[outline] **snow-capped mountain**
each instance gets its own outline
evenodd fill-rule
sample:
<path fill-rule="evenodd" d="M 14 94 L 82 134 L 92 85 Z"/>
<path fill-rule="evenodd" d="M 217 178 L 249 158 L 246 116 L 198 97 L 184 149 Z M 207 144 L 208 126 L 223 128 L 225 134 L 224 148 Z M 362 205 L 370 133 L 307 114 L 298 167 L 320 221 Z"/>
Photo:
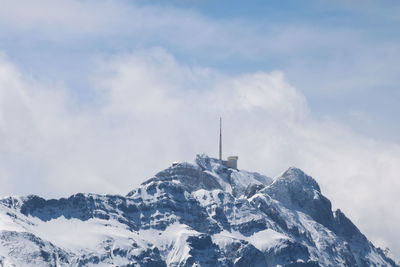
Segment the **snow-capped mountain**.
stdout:
<path fill-rule="evenodd" d="M 274 179 L 255 173 L 229 168 L 216 159 L 201 155 L 196 158 L 195 163 L 178 163 L 160 172 L 124 197 L 117 195 L 76 194 L 68 198 L 46 200 L 38 196 L 10 197 L 0 200 L 0 266 L 292 266 L 398 266 L 380 249 L 375 247 L 340 210 L 332 212 L 330 200 L 323 196 L 316 181 L 297 168 L 290 168 L 280 176 Z"/>

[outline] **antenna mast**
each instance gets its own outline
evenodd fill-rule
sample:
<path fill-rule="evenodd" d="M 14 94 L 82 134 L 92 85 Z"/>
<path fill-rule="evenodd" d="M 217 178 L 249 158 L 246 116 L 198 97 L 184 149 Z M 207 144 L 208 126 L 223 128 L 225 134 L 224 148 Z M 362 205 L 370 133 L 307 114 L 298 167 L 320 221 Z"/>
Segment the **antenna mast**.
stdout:
<path fill-rule="evenodd" d="M 222 119 L 220 116 L 220 129 L 219 144 L 219 160 L 222 160 Z"/>

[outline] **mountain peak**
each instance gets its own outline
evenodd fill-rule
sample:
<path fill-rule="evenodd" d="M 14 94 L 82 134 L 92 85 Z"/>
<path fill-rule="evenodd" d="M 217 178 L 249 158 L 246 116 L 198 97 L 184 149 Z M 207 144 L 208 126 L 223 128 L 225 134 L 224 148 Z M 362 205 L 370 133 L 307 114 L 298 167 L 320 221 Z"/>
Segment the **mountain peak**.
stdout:
<path fill-rule="evenodd" d="M 288 183 L 292 185 L 293 187 L 300 186 L 301 186 L 302 190 L 315 190 L 319 192 L 321 191 L 319 186 L 315 179 L 308 175 L 300 169 L 296 167 L 289 167 L 287 170 L 276 179 L 277 183 Z"/>
<path fill-rule="evenodd" d="M 232 194 L 237 197 L 245 194 L 247 187 L 257 185 L 259 185 L 263 187 L 269 185 L 273 179 L 255 172 L 250 172 L 242 170 L 239 170 L 226 166 L 223 161 L 208 156 L 204 154 L 196 155 L 195 163 L 181 162 L 176 162 L 166 169 L 157 173 L 156 175 L 143 183 L 142 186 L 147 187 L 152 187 L 147 190 L 155 189 L 159 183 L 171 182 L 176 186 L 182 187 L 186 191 L 191 192 L 202 189 L 207 190 L 213 190 L 218 189 Z M 126 196 L 131 196 L 138 190 L 133 190 Z"/>
<path fill-rule="evenodd" d="M 331 208 L 332 206 L 330 201 L 320 193 L 321 191 L 319 186 L 315 179 L 308 175 L 298 168 L 294 167 L 291 167 L 284 172 L 281 176 L 277 177 L 271 185 L 264 189 L 264 193 L 279 201 L 288 208 L 302 211 L 309 215 L 318 222 L 329 228 L 332 228 L 333 216 Z"/>

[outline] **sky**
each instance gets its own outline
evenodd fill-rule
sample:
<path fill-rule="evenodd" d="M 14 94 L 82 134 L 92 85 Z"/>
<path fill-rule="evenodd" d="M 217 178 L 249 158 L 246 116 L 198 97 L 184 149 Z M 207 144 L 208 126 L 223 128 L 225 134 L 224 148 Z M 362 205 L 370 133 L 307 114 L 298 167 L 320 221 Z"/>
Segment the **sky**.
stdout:
<path fill-rule="evenodd" d="M 400 200 L 400 122 L 400 87 L 399 63 L 400 59 L 400 0 L 281 1 L 141 0 L 36 0 L 0 0 L 0 170 L 0 196 L 36 194 L 46 197 L 62 197 L 79 192 L 124 194 L 175 161 L 192 161 L 199 152 L 217 157 L 219 115 L 224 119 L 224 155 L 238 154 L 240 168 L 276 177 L 290 166 L 297 166 L 315 178 L 335 209 L 340 208 L 378 246 L 390 248 L 392 255 L 400 255 L 400 214 L 396 205 Z"/>

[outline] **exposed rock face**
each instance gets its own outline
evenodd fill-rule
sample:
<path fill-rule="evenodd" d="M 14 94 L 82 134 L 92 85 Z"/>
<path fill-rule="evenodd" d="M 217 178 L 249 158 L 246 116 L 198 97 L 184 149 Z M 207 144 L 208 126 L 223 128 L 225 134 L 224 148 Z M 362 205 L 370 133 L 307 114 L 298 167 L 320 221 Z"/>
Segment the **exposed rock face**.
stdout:
<path fill-rule="evenodd" d="M 398 266 L 378 248 L 374 247 L 349 219 L 339 210 L 332 212 L 330 201 L 323 196 L 316 181 L 298 169 L 292 167 L 275 180 L 259 174 L 227 168 L 217 160 L 201 155 L 196 158 L 195 164 L 180 163 L 160 172 L 124 197 L 115 195 L 75 194 L 69 198 L 46 200 L 37 196 L 11 197 L 0 200 L 0 266 L 361 266 Z"/>

